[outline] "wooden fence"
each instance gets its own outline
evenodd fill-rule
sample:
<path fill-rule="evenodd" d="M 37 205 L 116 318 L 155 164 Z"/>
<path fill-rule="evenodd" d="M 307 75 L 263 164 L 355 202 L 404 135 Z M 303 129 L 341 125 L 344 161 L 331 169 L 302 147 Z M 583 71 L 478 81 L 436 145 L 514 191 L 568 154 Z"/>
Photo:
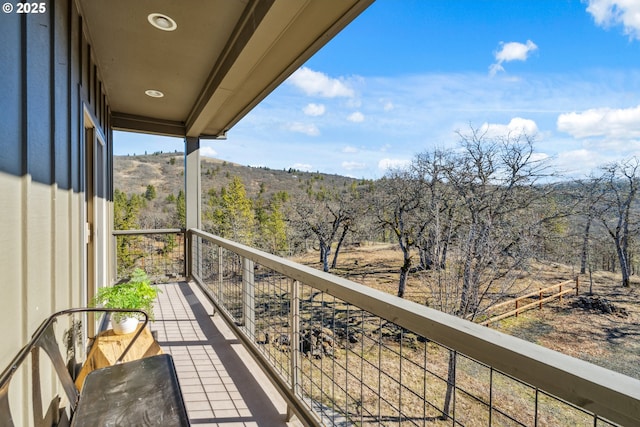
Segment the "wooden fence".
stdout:
<path fill-rule="evenodd" d="M 513 299 L 496 304 L 488 308 L 488 311 L 494 311 L 502 307 L 507 307 L 513 304 L 516 308 L 502 314 L 492 316 L 479 324 L 487 326 L 494 322 L 513 316 L 517 317 L 519 313 L 529 310 L 537 306 L 542 309 L 543 304 L 558 298 L 562 301 L 563 295 L 574 292 L 577 296 L 579 293 L 579 278 L 577 275 L 575 280 L 568 280 L 521 296 Z M 525 300 L 532 299 L 538 297 L 535 301 L 522 305 L 520 304 Z M 554 292 L 550 295 L 546 295 L 550 292 Z"/>

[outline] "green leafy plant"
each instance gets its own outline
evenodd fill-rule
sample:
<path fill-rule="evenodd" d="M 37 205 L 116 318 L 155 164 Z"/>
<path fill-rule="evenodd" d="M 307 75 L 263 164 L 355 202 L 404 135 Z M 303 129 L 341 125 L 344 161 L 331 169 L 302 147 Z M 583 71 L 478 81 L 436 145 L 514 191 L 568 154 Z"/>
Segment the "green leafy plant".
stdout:
<path fill-rule="evenodd" d="M 95 306 L 101 306 L 107 308 L 138 309 L 145 311 L 153 321 L 153 306 L 159 290 L 151 286 L 151 282 L 146 273 L 141 268 L 136 268 L 133 272 L 131 278 L 126 282 L 112 286 L 100 288 L 97 294 L 90 305 Z M 136 317 L 141 319 L 143 315 L 136 313 L 114 313 L 113 318 L 117 321 L 124 317 Z"/>

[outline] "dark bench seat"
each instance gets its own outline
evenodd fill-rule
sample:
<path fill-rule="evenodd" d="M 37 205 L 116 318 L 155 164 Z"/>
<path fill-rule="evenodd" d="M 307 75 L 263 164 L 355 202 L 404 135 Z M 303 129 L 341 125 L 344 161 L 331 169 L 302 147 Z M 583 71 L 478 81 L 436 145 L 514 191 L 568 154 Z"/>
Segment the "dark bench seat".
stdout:
<path fill-rule="evenodd" d="M 54 329 L 54 324 L 58 316 L 86 312 L 109 312 L 129 310 L 81 308 L 67 310 L 56 313 L 43 322 L 31 339 L 0 375 L 0 427 L 16 427 L 11 411 L 9 387 L 13 376 L 30 354 L 32 355 L 32 389 L 31 394 L 34 404 L 21 403 L 34 408 L 33 417 L 34 426 L 43 424 L 42 413 L 38 408 L 42 398 L 39 393 L 40 383 L 39 352 L 40 348 L 48 355 L 69 403 L 69 419 L 63 416 L 58 416 L 59 410 L 50 411 L 55 417 L 46 425 L 68 425 L 69 421 L 72 427 L 160 426 L 190 426 L 172 357 L 166 354 L 120 363 L 146 325 L 148 318 L 146 313 L 140 311 L 145 317 L 145 323 L 132 338 L 131 342 L 114 365 L 95 370 L 88 374 L 80 392 L 76 386 L 61 354 Z M 57 397 L 54 402 L 61 400 Z"/>
<path fill-rule="evenodd" d="M 72 423 L 72 427 L 119 426 L 182 426 L 189 425 L 173 361 L 170 355 L 164 354 L 110 366 L 93 371 L 86 377 L 79 402 Z"/>

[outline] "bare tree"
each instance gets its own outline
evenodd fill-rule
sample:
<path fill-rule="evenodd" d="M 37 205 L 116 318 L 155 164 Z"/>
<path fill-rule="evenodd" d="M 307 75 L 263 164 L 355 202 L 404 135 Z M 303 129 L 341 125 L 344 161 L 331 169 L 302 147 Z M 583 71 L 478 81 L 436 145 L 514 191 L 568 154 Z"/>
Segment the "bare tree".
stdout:
<path fill-rule="evenodd" d="M 342 194 L 334 194 L 325 191 L 309 194 L 309 198 L 298 202 L 295 209 L 297 214 L 295 221 L 300 228 L 310 230 L 318 240 L 320 252 L 320 261 L 325 272 L 329 272 L 329 259 L 333 243 L 339 238 L 339 247 L 355 220 L 353 207 L 348 203 L 349 197 Z M 336 257 L 334 257 L 333 266 L 336 262 Z"/>
<path fill-rule="evenodd" d="M 373 189 L 367 185 L 360 186 L 354 182 L 349 189 L 344 191 L 336 196 L 336 201 L 343 207 L 344 217 L 341 223 L 341 231 L 334 253 L 333 259 L 331 264 L 331 268 L 336 268 L 339 253 L 348 235 L 356 233 L 368 212 L 371 207 L 370 198 Z"/>
<path fill-rule="evenodd" d="M 604 204 L 600 217 L 601 222 L 613 240 L 622 276 L 622 287 L 629 287 L 631 273 L 629 247 L 632 234 L 636 225 L 632 212 L 638 191 L 640 168 L 640 160 L 635 157 L 616 163 L 611 164 L 603 168 L 603 180 L 606 187 L 606 194 L 603 199 Z"/>
<path fill-rule="evenodd" d="M 462 265 L 460 302 L 456 315 L 472 320 L 478 313 L 481 301 L 491 289 L 498 285 L 503 292 L 512 284 L 516 273 L 523 267 L 533 254 L 534 236 L 542 220 L 534 214 L 533 206 L 548 195 L 545 187 L 538 185 L 542 178 L 549 176 L 546 161 L 534 157 L 533 138 L 523 133 L 490 138 L 484 133 L 472 128 L 470 134 L 459 134 L 463 151 L 456 156 L 454 167 L 448 170 L 447 179 L 459 198 L 464 214 L 460 219 L 460 234 L 465 236 L 459 243 L 459 251 Z"/>
<path fill-rule="evenodd" d="M 548 175 L 546 163 L 534 156 L 533 139 L 525 134 L 510 134 L 499 137 L 488 137 L 486 133 L 472 128 L 469 134 L 459 133 L 462 150 L 448 156 L 445 161 L 439 163 L 442 176 L 441 185 L 446 184 L 438 200 L 454 212 L 446 216 L 452 222 L 448 229 L 456 231 L 448 243 L 456 246 L 448 251 L 454 255 L 446 259 L 453 269 L 439 269 L 427 279 L 431 284 L 432 303 L 442 310 L 472 321 L 482 310 L 481 302 L 489 295 L 496 299 L 505 294 L 534 253 L 537 231 L 544 220 L 538 205 L 546 199 L 550 190 L 539 182 Z M 448 417 L 456 374 L 456 355 L 452 351 L 449 356 L 447 388 L 443 404 L 443 419 Z M 433 213 L 448 211 L 434 208 Z"/>
<path fill-rule="evenodd" d="M 388 173 L 378 184 L 376 201 L 378 225 L 382 228 L 391 231 L 396 239 L 403 255 L 403 263 L 400 269 L 400 273 L 397 296 L 404 297 L 407 279 L 412 265 L 412 250 L 417 246 L 418 236 L 422 235 L 425 225 L 419 218 L 419 214 L 422 201 L 422 181 L 409 171 L 396 170 Z"/>
<path fill-rule="evenodd" d="M 411 167 L 417 177 L 422 183 L 422 204 L 420 217 L 424 224 L 421 228 L 422 232 L 418 237 L 416 243 L 420 256 L 420 270 L 438 270 L 446 268 L 448 250 L 454 233 L 454 221 L 458 207 L 457 199 L 454 195 L 451 187 L 446 182 L 446 175 L 453 165 L 453 160 L 450 154 L 441 149 L 436 149 L 431 152 L 425 152 L 417 155 L 413 161 Z"/>
<path fill-rule="evenodd" d="M 584 223 L 582 227 L 582 239 L 580 255 L 580 274 L 585 274 L 587 270 L 587 265 L 590 264 L 590 252 L 592 233 L 592 228 L 594 220 L 601 216 L 600 212 L 602 200 L 605 194 L 605 188 L 602 176 L 592 176 L 587 179 L 577 181 L 577 193 L 578 201 L 577 212 L 581 214 L 584 218 Z"/>

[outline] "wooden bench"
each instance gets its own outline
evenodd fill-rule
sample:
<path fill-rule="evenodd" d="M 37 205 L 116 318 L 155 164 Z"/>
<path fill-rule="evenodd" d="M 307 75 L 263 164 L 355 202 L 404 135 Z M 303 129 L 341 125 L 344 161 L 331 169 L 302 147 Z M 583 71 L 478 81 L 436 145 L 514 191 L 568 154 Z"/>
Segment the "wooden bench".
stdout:
<path fill-rule="evenodd" d="M 134 425 L 157 426 L 190 426 L 174 365 L 171 355 L 164 354 L 122 363 L 122 361 L 148 322 L 147 314 L 139 310 L 145 317 L 144 324 L 134 335 L 130 343 L 114 365 L 92 371 L 87 375 L 81 392 L 77 388 L 61 354 L 55 333 L 54 326 L 58 317 L 75 313 L 98 312 L 108 313 L 139 311 L 130 310 L 91 308 L 80 308 L 61 311 L 54 314 L 45 320 L 0 376 L 0 427 L 15 427 L 9 400 L 11 380 L 30 353 L 32 357 L 32 391 L 33 425 L 43 424 L 41 397 L 38 392 L 41 380 L 39 350 L 42 349 L 48 355 L 60 384 L 69 402 L 70 412 L 69 418 L 54 416 L 53 425 L 69 425 L 73 427 L 128 426 Z"/>

